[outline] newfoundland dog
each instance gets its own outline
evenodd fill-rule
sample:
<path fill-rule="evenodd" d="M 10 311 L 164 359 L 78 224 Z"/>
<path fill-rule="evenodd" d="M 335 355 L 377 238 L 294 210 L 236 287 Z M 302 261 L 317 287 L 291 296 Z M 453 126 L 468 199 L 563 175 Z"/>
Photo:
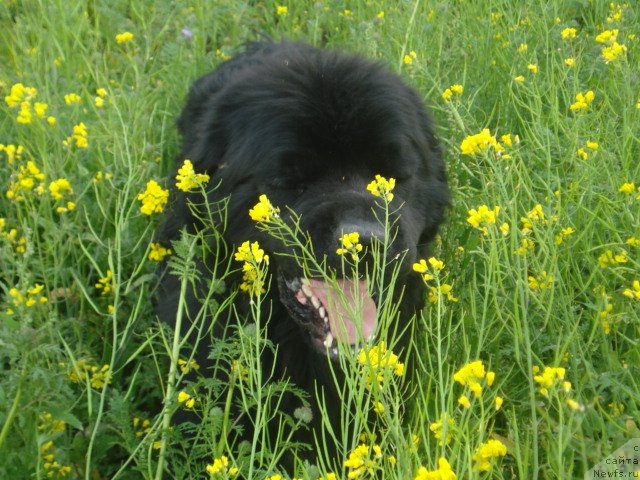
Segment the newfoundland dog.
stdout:
<path fill-rule="evenodd" d="M 400 77 L 380 64 L 352 55 L 290 42 L 258 42 L 249 44 L 244 52 L 194 82 L 178 124 L 184 142 L 180 160 L 191 159 L 196 172 L 210 175 L 208 204 L 226 199 L 224 238 L 230 252 L 247 240 L 258 241 L 270 258 L 269 270 L 274 280 L 263 304 L 269 317 L 266 327 L 267 337 L 277 348 L 277 354 L 263 359 L 264 371 L 290 381 L 308 393 L 314 408 L 313 398 L 322 391 L 334 422 L 339 418 L 340 402 L 333 385 L 340 344 L 354 346 L 360 337 L 372 338 L 380 327 L 376 305 L 378 293 L 367 289 L 362 278 L 341 277 L 341 258 L 336 252 L 339 238 L 348 232 L 358 232 L 365 265 L 371 258 L 365 253 L 384 232 L 376 214 L 380 199 L 367 191 L 367 186 L 376 175 L 395 179 L 394 196 L 390 203 L 394 239 L 385 256 L 400 259 L 398 323 L 407 322 L 424 303 L 424 288 L 419 275 L 411 272 L 411 264 L 427 254 L 428 243 L 435 237 L 449 199 L 445 170 L 432 121 L 419 94 Z M 247 214 L 263 193 L 280 210 L 283 220 L 292 221 L 292 211 L 298 215 L 300 229 L 311 239 L 315 255 L 339 276 L 337 283 L 345 291 L 347 302 L 362 302 L 362 318 L 338 317 L 336 305 L 331 305 L 326 282 L 321 278 L 306 278 L 292 251 L 257 227 Z M 167 245 L 179 238 L 182 230 L 197 232 L 205 223 L 190 204 L 190 195 L 177 191 L 166 220 L 158 235 Z M 180 294 L 179 280 L 172 274 L 161 275 L 157 305 L 159 317 L 174 325 Z M 197 292 L 186 292 L 187 312 L 198 310 Z M 236 311 L 246 311 L 251 297 L 242 293 L 236 297 Z M 196 358 L 205 363 L 211 346 L 200 341 Z M 201 266 L 221 259 L 202 258 L 199 278 L 206 283 L 208 269 Z M 224 324 L 213 329 L 214 335 L 225 336 Z"/>

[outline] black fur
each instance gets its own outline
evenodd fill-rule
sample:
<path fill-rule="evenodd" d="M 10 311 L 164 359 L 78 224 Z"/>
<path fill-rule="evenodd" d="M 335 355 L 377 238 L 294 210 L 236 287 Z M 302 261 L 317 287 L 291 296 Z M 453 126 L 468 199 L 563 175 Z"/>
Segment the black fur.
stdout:
<path fill-rule="evenodd" d="M 339 269 L 338 238 L 345 231 L 361 231 L 363 244 L 380 232 L 372 212 L 376 200 L 365 188 L 376 174 L 397 179 L 392 206 L 403 205 L 398 224 L 398 235 L 389 256 L 406 252 L 400 281 L 406 285 L 402 319 L 409 318 L 425 295 L 417 274 L 411 272 L 411 263 L 427 255 L 427 244 L 434 238 L 449 200 L 444 166 L 432 122 L 419 95 L 398 76 L 381 65 L 353 55 L 318 49 L 302 43 L 251 43 L 246 51 L 195 82 L 178 123 L 184 142 L 181 159 L 191 159 L 197 172 L 207 172 L 217 189 L 210 194 L 211 203 L 229 195 L 226 241 L 235 247 L 246 240 L 258 240 L 271 257 L 270 268 L 275 277 L 289 278 L 302 275 L 296 263 L 275 253 L 284 247 L 258 230 L 247 214 L 263 192 L 284 213 L 287 206 L 301 216 L 303 229 L 309 232 L 317 255 L 327 257 L 327 266 Z M 316 383 L 325 387 L 325 394 L 332 399 L 326 356 L 309 345 L 308 333 L 291 315 L 281 300 L 287 296 L 275 280 L 268 298 L 272 312 L 267 335 L 278 347 L 278 359 L 264 359 L 266 371 L 275 360 L 277 374 L 289 378 L 313 397 Z M 177 240 L 181 229 L 193 230 L 199 228 L 187 207 L 187 195 L 179 195 L 158 235 L 161 241 Z M 168 323 L 174 322 L 179 290 L 175 276 L 162 276 L 157 312 Z M 200 359 L 207 357 L 208 345 L 201 345 Z M 190 308 L 197 309 L 195 296 L 189 295 Z M 239 302 L 248 302 L 248 296 L 242 295 Z"/>

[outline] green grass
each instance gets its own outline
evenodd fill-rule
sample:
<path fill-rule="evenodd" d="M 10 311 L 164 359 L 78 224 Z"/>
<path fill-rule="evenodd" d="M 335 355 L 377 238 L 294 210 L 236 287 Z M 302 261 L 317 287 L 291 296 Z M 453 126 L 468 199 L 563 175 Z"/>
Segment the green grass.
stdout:
<path fill-rule="evenodd" d="M 355 355 L 343 357 L 351 372 L 343 392 L 351 433 L 329 432 L 342 442 L 343 459 L 334 462 L 321 453 L 317 466 L 297 466 L 298 478 L 345 478 L 354 470 L 343 465 L 360 442 L 380 446 L 380 459 L 370 450 L 371 470 L 357 478 L 420 479 L 419 466 L 433 471 L 443 456 L 460 478 L 581 478 L 588 469 L 630 439 L 639 438 L 640 398 L 640 291 L 634 298 L 632 282 L 640 280 L 640 247 L 629 238 L 640 239 L 640 36 L 637 1 L 628 1 L 619 18 L 607 1 L 576 0 L 571 2 L 449 1 L 397 2 L 289 2 L 287 15 L 276 15 L 277 2 L 181 1 L 177 2 L 5 1 L 0 8 L 0 93 L 7 98 L 17 82 L 38 91 L 28 102 L 33 117 L 30 123 L 18 123 L 22 100 L 0 104 L 0 259 L 0 478 L 197 478 L 207 477 L 201 460 L 227 457 L 241 478 L 263 479 L 279 473 L 278 460 L 289 449 L 288 434 L 304 426 L 306 411 L 276 413 L 277 398 L 292 385 L 265 381 L 257 364 L 261 350 L 273 348 L 264 342 L 257 312 L 229 340 L 213 344 L 220 369 L 231 370 L 232 398 L 210 374 L 185 387 L 173 357 L 191 358 L 179 339 L 150 314 L 155 264 L 147 258 L 159 215 L 143 215 L 137 198 L 151 179 L 167 187 L 180 144 L 174 123 L 190 83 L 259 32 L 355 51 L 389 64 L 421 92 L 432 109 L 443 141 L 454 200 L 433 254 L 446 265 L 424 288 L 427 308 L 418 322 L 413 353 L 418 380 L 407 386 L 388 370 L 380 387 L 369 383 Z M 179 429 L 167 429 L 169 414 L 179 408 L 178 391 L 196 396 L 196 410 L 203 418 L 195 446 L 181 442 Z M 460 142 L 486 128 L 498 139 L 509 132 L 521 139 L 499 155 L 494 149 L 463 156 Z M 478 398 L 453 378 L 455 371 L 477 359 L 496 375 Z M 253 442 L 239 443 L 226 434 L 235 428 L 233 401 L 252 412 L 258 423 Z M 489 439 L 500 440 L 509 450 L 485 471 L 475 470 L 474 451 Z M 562 367 L 572 389 L 564 391 L 560 382 L 541 395 L 533 368 Z M 613 28 L 627 51 L 607 64 L 595 35 Z M 206 314 L 227 315 L 234 291 L 213 283 Z M 485 234 L 467 222 L 470 209 L 501 207 Z M 187 237 L 174 247 L 174 268 L 187 271 L 197 244 Z M 271 415 L 282 422 L 281 441 L 261 448 L 261 435 Z M 449 443 L 439 442 L 429 425 L 444 417 L 452 419 Z M 50 193 L 49 184 L 64 177 L 73 188 L 57 199 Z M 71 137 L 74 125 L 86 125 L 88 148 L 79 148 Z M 595 92 L 589 108 L 571 111 L 577 93 Z M 371 426 L 361 420 L 378 400 L 386 409 Z M 440 294 L 427 301 L 432 286 L 451 284 L 455 302 Z M 535 288 L 529 280 L 545 273 L 554 280 L 545 288 Z M 453 83 L 465 89 L 445 102 L 441 93 Z M 231 260 L 215 277 L 221 280 L 239 265 Z M 167 399 L 165 414 L 150 410 L 154 400 Z M 49 104 L 43 119 L 34 114 L 35 101 Z M 21 158 L 10 158 L 6 145 L 23 146 Z M 558 245 L 555 237 L 569 226 L 576 231 Z M 133 41 L 117 44 L 115 35 L 132 31 Z M 40 178 L 25 174 L 29 160 L 41 171 Z M 95 106 L 96 89 L 105 88 L 104 106 Z M 560 32 L 569 27 L 577 28 L 576 38 L 563 39 Z M 111 271 L 110 291 L 95 287 Z M 78 93 L 81 103 L 66 105 L 64 95 Z M 632 194 L 619 191 L 625 182 L 635 182 Z M 470 409 L 457 403 L 463 393 L 470 399 Z M 499 411 L 494 407 L 496 395 L 505 399 Z M 529 214 L 539 204 L 544 216 Z M 510 228 L 506 236 L 498 229 L 505 222 Z M 525 240 L 533 246 L 518 253 Z"/>

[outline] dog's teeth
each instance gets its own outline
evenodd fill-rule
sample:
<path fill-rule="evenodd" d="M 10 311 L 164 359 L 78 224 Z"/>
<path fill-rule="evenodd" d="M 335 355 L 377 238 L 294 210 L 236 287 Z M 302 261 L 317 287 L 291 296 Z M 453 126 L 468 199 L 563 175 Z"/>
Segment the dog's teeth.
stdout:
<path fill-rule="evenodd" d="M 301 278 L 299 279 L 303 285 L 305 285 L 309 286 L 310 284 L 310 280 L 306 278 Z"/>
<path fill-rule="evenodd" d="M 318 309 L 318 312 L 321 318 L 324 319 L 325 319 L 326 311 L 324 307 L 322 306 L 321 305 Z"/>
<path fill-rule="evenodd" d="M 312 297 L 313 295 L 313 293 L 309 284 L 305 284 L 303 283 L 301 287 L 302 292 L 308 297 Z"/>
<path fill-rule="evenodd" d="M 320 301 L 317 297 L 313 296 L 310 296 L 310 299 L 312 304 L 315 309 L 317 309 L 321 306 L 321 302 Z"/>
<path fill-rule="evenodd" d="M 329 332 L 326 337 L 324 341 L 324 344 L 326 348 L 330 348 L 333 342 L 333 335 Z"/>
<path fill-rule="evenodd" d="M 300 304 L 305 305 L 306 305 L 308 300 L 306 295 L 300 290 L 299 290 L 296 295 L 296 298 Z"/>

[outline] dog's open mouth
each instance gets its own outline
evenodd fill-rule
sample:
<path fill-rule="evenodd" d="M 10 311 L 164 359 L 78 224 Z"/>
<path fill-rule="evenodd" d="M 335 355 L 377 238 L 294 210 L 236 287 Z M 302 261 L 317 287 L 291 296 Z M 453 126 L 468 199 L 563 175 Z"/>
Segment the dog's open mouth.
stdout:
<path fill-rule="evenodd" d="M 375 336 L 377 324 L 377 309 L 373 298 L 368 294 L 365 280 L 344 279 L 336 279 L 336 285 L 318 279 L 298 277 L 289 280 L 281 273 L 278 278 L 281 301 L 295 320 L 309 333 L 312 343 L 317 350 L 325 352 L 334 359 L 339 354 L 338 344 L 349 346 L 355 350 L 361 341 L 369 341 Z"/>

